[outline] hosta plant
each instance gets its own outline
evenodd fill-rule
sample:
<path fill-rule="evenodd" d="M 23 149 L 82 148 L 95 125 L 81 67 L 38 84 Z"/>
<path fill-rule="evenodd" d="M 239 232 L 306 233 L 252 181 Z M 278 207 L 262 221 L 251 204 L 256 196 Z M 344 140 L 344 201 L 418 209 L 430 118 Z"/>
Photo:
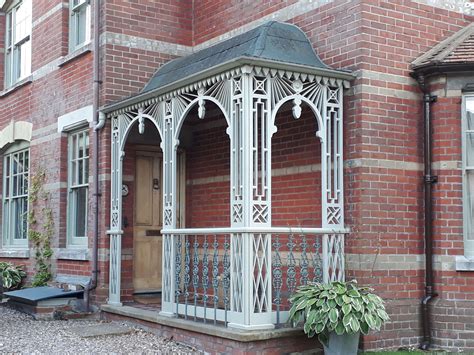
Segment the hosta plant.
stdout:
<path fill-rule="evenodd" d="M 361 287 L 357 285 L 356 281 L 342 282 L 335 281 L 328 284 L 312 283 L 299 287 L 296 292 L 290 299 L 291 306 L 290 313 L 290 321 L 295 325 L 304 319 L 304 331 L 310 338 L 317 334 L 322 344 L 328 344 L 329 333 L 333 332 L 339 335 L 350 333 L 358 333 L 367 334 L 371 330 L 380 330 L 381 325 L 389 319 L 385 309 L 383 300 L 378 296 L 372 293 L 373 289 L 366 287 Z"/>
<path fill-rule="evenodd" d="M 0 270 L 1 280 L 4 289 L 13 289 L 17 287 L 21 284 L 22 279 L 26 277 L 26 272 L 24 271 L 22 266 L 15 266 L 14 264 L 6 262 L 0 262 Z"/>

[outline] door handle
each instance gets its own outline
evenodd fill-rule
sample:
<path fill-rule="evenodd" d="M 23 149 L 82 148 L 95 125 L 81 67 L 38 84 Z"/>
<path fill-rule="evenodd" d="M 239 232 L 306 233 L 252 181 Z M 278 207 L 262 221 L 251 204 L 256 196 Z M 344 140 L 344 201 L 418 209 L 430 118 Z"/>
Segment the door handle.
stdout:
<path fill-rule="evenodd" d="M 160 189 L 160 185 L 159 180 L 158 178 L 154 178 L 153 181 L 153 188 L 154 190 L 158 190 Z"/>

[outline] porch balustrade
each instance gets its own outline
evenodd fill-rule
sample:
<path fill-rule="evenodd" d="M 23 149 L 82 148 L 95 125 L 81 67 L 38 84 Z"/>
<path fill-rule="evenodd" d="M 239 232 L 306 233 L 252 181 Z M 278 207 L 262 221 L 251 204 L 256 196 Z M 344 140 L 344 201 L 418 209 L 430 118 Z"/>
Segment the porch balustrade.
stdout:
<path fill-rule="evenodd" d="M 258 228 L 250 229 L 222 228 L 209 229 L 178 229 L 165 232 L 173 242 L 172 254 L 167 258 L 171 263 L 170 268 L 174 278 L 172 287 L 174 294 L 163 305 L 163 310 L 188 320 L 233 326 L 239 324 L 244 317 L 243 313 L 250 311 L 250 317 L 267 318 L 267 326 L 281 327 L 287 322 L 290 305 L 288 300 L 298 286 L 313 282 L 325 282 L 344 279 L 344 230 L 338 232 L 323 228 Z M 251 306 L 247 310 L 243 307 L 245 295 L 242 291 L 245 287 L 249 292 Z M 245 239 L 249 239 L 251 243 L 244 243 Z M 246 258 L 251 263 L 245 264 Z M 245 244 L 251 248 L 245 249 Z"/>

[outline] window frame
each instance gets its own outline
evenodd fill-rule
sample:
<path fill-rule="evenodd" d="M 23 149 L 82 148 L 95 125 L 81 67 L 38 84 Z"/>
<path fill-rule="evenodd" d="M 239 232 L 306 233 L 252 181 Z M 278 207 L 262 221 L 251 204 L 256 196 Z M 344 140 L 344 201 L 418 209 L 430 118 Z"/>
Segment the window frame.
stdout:
<path fill-rule="evenodd" d="M 462 131 L 461 135 L 462 137 L 462 196 L 463 218 L 463 229 L 464 251 L 465 257 L 474 261 L 474 238 L 469 238 L 469 234 L 474 234 L 474 223 L 471 222 L 469 210 L 470 202 L 469 204 L 470 194 L 469 196 L 468 180 L 467 175 L 470 170 L 474 175 L 474 166 L 468 166 L 467 159 L 468 161 L 468 152 L 467 135 L 471 133 L 474 137 L 474 129 L 468 130 L 467 127 L 467 101 L 471 99 L 474 104 L 474 92 L 468 92 L 462 94 L 462 125 L 461 123 Z M 471 156 L 474 160 L 474 149 Z M 473 195 L 471 199 L 474 199 Z"/>
<path fill-rule="evenodd" d="M 90 0 L 69 0 L 69 51 L 73 52 L 77 50 L 90 43 L 91 39 L 91 9 Z M 80 31 L 79 24 L 79 16 L 82 11 L 85 11 L 86 21 L 85 19 L 84 38 L 83 42 L 78 42 L 77 39 L 78 32 Z M 75 1 L 79 2 L 75 5 L 73 4 Z"/>
<path fill-rule="evenodd" d="M 32 28 L 32 0 L 20 0 L 15 2 L 5 11 L 5 40 L 4 51 L 5 55 L 4 64 L 4 80 L 5 88 L 9 88 L 27 77 L 31 74 L 32 52 L 31 44 Z M 16 23 L 18 9 L 23 5 L 29 5 L 29 13 L 24 20 L 28 20 L 25 35 L 18 40 L 15 38 L 21 23 Z M 29 54 L 25 60 L 25 63 L 22 63 L 22 48 L 29 52 Z"/>
<path fill-rule="evenodd" d="M 67 155 L 68 159 L 67 208 L 67 229 L 66 248 L 80 248 L 82 249 L 88 245 L 88 226 L 89 198 L 89 171 L 90 149 L 90 140 L 89 127 L 84 127 L 68 132 L 68 150 Z M 83 188 L 86 188 L 85 205 L 85 209 L 84 213 L 85 217 L 84 236 L 77 236 L 72 232 L 75 231 L 77 226 L 77 197 L 75 196 L 76 192 Z M 80 158 L 78 156 L 74 157 L 73 142 L 74 137 L 82 137 L 86 134 L 88 144 L 83 147 L 87 150 L 88 154 Z M 74 162 L 79 162 L 77 161 L 82 160 L 84 169 L 83 170 L 82 183 L 78 184 L 74 182 L 74 177 L 76 174 L 76 182 L 78 177 L 79 169 L 74 167 Z M 76 146 L 76 153 L 79 154 L 79 151 Z"/>
<path fill-rule="evenodd" d="M 2 153 L 2 229 L 2 247 L 9 249 L 28 249 L 28 233 L 29 227 L 28 223 L 29 207 L 29 192 L 31 165 L 29 142 L 22 142 L 13 145 Z M 28 158 L 26 193 L 20 194 L 22 195 L 13 196 L 13 157 L 14 155 L 23 154 L 26 152 L 28 153 Z M 12 226 L 18 225 L 18 221 L 13 221 L 15 214 L 11 212 L 15 201 L 23 198 L 26 205 L 26 212 L 25 216 L 26 222 L 25 238 L 18 239 L 13 237 L 11 230 Z M 10 163 L 7 169 L 6 168 L 8 157 Z M 6 193 L 7 189 L 7 182 L 8 184 L 8 194 Z M 18 173 L 15 175 L 19 176 L 21 174 Z M 24 175 L 24 171 L 20 173 Z"/>

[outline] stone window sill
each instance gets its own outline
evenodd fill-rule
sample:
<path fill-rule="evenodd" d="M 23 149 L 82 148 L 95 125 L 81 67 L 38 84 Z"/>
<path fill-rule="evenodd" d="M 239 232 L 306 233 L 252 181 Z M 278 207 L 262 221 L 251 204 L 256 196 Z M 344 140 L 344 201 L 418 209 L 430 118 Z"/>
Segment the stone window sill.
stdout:
<path fill-rule="evenodd" d="M 33 81 L 33 77 L 34 76 L 30 75 L 29 76 L 17 82 L 13 85 L 0 92 L 0 97 L 3 97 L 8 95 L 20 88 L 26 85 L 31 83 Z"/>
<path fill-rule="evenodd" d="M 74 51 L 61 58 L 59 63 L 58 66 L 61 67 L 74 60 L 92 51 L 92 45 L 93 44 L 89 43 L 82 47 L 77 49 Z"/>
<path fill-rule="evenodd" d="M 29 249 L 1 249 L 0 252 L 0 257 L 3 258 L 23 258 L 27 259 L 30 257 L 30 253 Z"/>
<path fill-rule="evenodd" d="M 64 260 L 69 260 L 86 261 L 90 260 L 89 251 L 88 249 L 82 249 L 64 248 L 60 248 L 62 249 L 57 249 L 56 254 L 57 259 Z"/>
<path fill-rule="evenodd" d="M 456 268 L 456 271 L 474 271 L 474 259 L 469 259 L 464 256 L 456 256 L 456 260 L 455 264 Z"/>

